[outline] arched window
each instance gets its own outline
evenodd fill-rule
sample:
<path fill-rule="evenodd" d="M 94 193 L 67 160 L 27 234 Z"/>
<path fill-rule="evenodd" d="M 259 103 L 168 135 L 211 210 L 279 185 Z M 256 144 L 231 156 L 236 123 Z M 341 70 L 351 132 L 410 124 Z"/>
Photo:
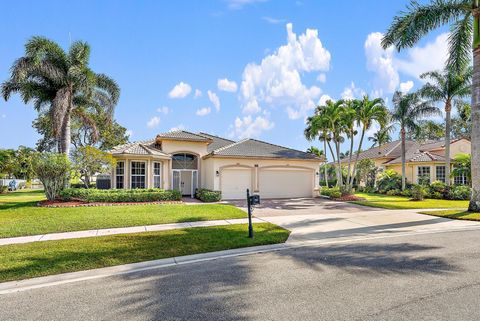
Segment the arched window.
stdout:
<path fill-rule="evenodd" d="M 172 157 L 172 169 L 183 169 L 194 170 L 198 169 L 198 165 L 197 156 L 191 154 L 185 153 L 177 153 L 179 154 L 174 154 Z"/>

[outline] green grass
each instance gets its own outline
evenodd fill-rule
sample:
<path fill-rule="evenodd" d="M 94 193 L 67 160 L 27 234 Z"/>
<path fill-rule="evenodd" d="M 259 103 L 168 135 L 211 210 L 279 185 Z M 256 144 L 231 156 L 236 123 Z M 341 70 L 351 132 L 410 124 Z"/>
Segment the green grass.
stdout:
<path fill-rule="evenodd" d="M 414 209 L 437 208 L 457 208 L 462 209 L 468 208 L 469 201 L 457 200 L 446 200 L 430 199 L 426 199 L 422 201 L 413 201 L 406 197 L 400 196 L 391 196 L 379 194 L 367 193 L 356 193 L 355 195 L 367 199 L 364 201 L 355 201 L 352 203 L 374 207 L 384 208 L 389 209 Z"/>
<path fill-rule="evenodd" d="M 278 226 L 268 223 L 254 224 L 254 239 L 248 239 L 248 228 L 246 224 L 223 226 L 193 228 L 156 232 L 150 232 L 78 239 L 38 242 L 23 244 L 0 246 L 0 278 L 1 282 L 90 269 L 178 256 L 215 251 L 268 244 L 282 243 L 286 241 L 290 232 Z"/>
<path fill-rule="evenodd" d="M 197 221 L 242 218 L 246 217 L 246 213 L 234 206 L 221 204 L 184 205 L 180 204 L 116 206 L 63 208 L 50 208 L 36 207 L 37 202 L 44 199 L 44 194 L 40 191 L 21 191 L 7 194 L 0 194 L 0 238 L 72 231 L 105 228 L 124 227 L 145 225 Z"/>
<path fill-rule="evenodd" d="M 429 211 L 421 212 L 419 213 L 442 217 L 454 219 L 467 220 L 476 221 L 480 221 L 480 213 L 476 212 L 470 212 L 463 210 L 443 210 L 439 211 Z"/>

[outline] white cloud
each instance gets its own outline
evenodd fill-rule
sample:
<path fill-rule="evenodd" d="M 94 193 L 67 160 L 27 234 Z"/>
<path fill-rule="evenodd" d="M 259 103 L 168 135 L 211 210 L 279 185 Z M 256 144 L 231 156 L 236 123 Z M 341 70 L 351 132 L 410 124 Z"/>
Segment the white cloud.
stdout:
<path fill-rule="evenodd" d="M 354 82 L 352 81 L 350 85 L 350 86 L 344 88 L 344 90 L 341 94 L 342 99 L 347 99 L 349 100 L 362 98 L 366 93 L 360 88 L 358 88 L 356 87 Z"/>
<path fill-rule="evenodd" d="M 129 130 L 126 130 L 125 134 L 130 138 L 133 136 L 134 132 L 132 130 L 128 129 Z"/>
<path fill-rule="evenodd" d="M 274 53 L 263 58 L 260 64 L 250 63 L 244 69 L 241 86 L 241 99 L 243 112 L 248 114 L 260 112 L 261 106 L 274 108 L 279 106 L 284 108 L 290 118 L 296 119 L 306 115 L 309 111 L 315 107 L 315 103 L 321 94 L 321 89 L 316 86 L 309 87 L 302 82 L 302 75 L 306 73 L 328 71 L 331 55 L 323 46 L 318 36 L 318 31 L 313 29 L 307 29 L 305 33 L 298 36 L 293 32 L 293 25 L 290 23 L 286 25 L 287 35 L 287 44 L 280 46 Z"/>
<path fill-rule="evenodd" d="M 165 114 L 168 114 L 170 110 L 167 106 L 163 106 L 158 108 L 157 107 L 157 112 L 167 115 Z"/>
<path fill-rule="evenodd" d="M 271 24 L 275 24 L 284 23 L 285 21 L 285 19 L 279 19 L 267 16 L 263 16 L 265 17 L 262 17 L 262 21 L 263 20 Z"/>
<path fill-rule="evenodd" d="M 257 3 L 265 2 L 269 0 L 226 0 L 227 4 L 228 2 L 228 7 L 231 9 L 237 10 L 241 9 L 246 5 Z"/>
<path fill-rule="evenodd" d="M 182 82 L 181 82 L 176 85 L 173 88 L 168 94 L 170 98 L 174 99 L 178 99 L 186 97 L 191 91 L 191 87 L 189 84 Z"/>
<path fill-rule="evenodd" d="M 211 108 L 209 107 L 205 107 L 201 108 L 196 111 L 196 115 L 200 116 L 204 116 L 209 114 L 211 112 Z"/>
<path fill-rule="evenodd" d="M 149 128 L 152 128 L 157 127 L 160 123 L 160 117 L 156 116 L 152 117 L 147 123 L 147 127 Z"/>
<path fill-rule="evenodd" d="M 198 90 L 200 89 L 195 89 L 194 97 L 195 99 L 201 97 L 202 95 L 202 91 Z"/>
<path fill-rule="evenodd" d="M 333 98 L 330 96 L 326 94 L 323 94 L 320 98 L 317 104 L 318 105 L 325 105 L 328 100 L 332 100 L 333 102 Z"/>
<path fill-rule="evenodd" d="M 364 45 L 364 47 L 367 63 L 367 69 L 375 73 L 375 77 L 373 81 L 373 92 L 380 95 L 388 93 L 392 93 L 400 87 L 400 74 L 407 75 L 419 79 L 420 74 L 429 71 L 443 69 L 447 57 L 448 49 L 448 33 L 443 33 L 438 36 L 432 41 L 428 42 L 423 46 L 417 46 L 405 51 L 404 57 L 400 57 L 395 51 L 394 47 L 390 47 L 384 50 L 381 45 L 381 41 L 383 34 L 379 32 L 375 32 L 368 35 Z M 409 86 L 407 81 L 402 87 Z"/>
<path fill-rule="evenodd" d="M 404 93 L 408 93 L 413 87 L 414 85 L 413 81 L 410 80 L 405 82 L 400 83 L 400 91 Z"/>
<path fill-rule="evenodd" d="M 209 99 L 214 106 L 217 111 L 221 110 L 220 109 L 220 101 L 218 96 L 213 92 L 209 90 L 207 92 Z"/>
<path fill-rule="evenodd" d="M 176 131 L 185 130 L 186 128 L 186 126 L 182 124 L 180 124 L 174 127 L 170 128 L 170 131 Z"/>
<path fill-rule="evenodd" d="M 238 87 L 236 82 L 235 81 L 231 81 L 226 78 L 222 79 L 218 79 L 217 84 L 218 89 L 222 91 L 231 92 L 236 92 Z"/>
<path fill-rule="evenodd" d="M 320 82 L 323 83 L 327 82 L 326 81 L 326 75 L 325 73 L 320 73 L 317 77 L 316 79 Z"/>
<path fill-rule="evenodd" d="M 238 117 L 235 119 L 233 131 L 232 135 L 241 139 L 253 137 L 258 137 L 264 131 L 272 129 L 274 127 L 274 123 L 270 121 L 267 117 L 261 116 L 257 116 L 254 120 L 251 115 L 242 118 Z"/>

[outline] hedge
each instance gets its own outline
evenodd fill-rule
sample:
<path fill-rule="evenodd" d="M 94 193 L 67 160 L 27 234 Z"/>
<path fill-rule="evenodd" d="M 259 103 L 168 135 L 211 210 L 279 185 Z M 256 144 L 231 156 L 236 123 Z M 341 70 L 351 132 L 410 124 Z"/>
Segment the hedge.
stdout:
<path fill-rule="evenodd" d="M 221 192 L 219 191 L 214 191 L 206 189 L 197 189 L 196 194 L 196 198 L 202 201 L 203 202 L 217 202 L 221 200 Z"/>
<path fill-rule="evenodd" d="M 71 188 L 69 189 L 65 189 L 60 193 L 60 197 L 65 201 L 78 200 L 89 202 L 110 202 L 114 203 L 119 202 L 142 202 L 165 201 L 180 201 L 182 196 L 180 192 L 175 190 L 151 189 L 133 189 L 129 190 L 115 189 L 107 190 Z"/>
<path fill-rule="evenodd" d="M 328 188 L 322 187 L 320 191 L 320 194 L 332 198 L 339 198 L 343 195 L 338 187 Z"/>

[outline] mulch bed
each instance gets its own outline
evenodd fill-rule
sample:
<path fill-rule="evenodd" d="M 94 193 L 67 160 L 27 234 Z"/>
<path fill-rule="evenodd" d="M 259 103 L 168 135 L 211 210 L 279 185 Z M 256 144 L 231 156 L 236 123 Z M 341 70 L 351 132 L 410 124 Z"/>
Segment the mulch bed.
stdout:
<path fill-rule="evenodd" d="M 365 198 L 356 196 L 354 195 L 346 195 L 338 198 L 334 198 L 335 201 L 362 201 L 366 200 Z"/>
<path fill-rule="evenodd" d="M 43 207 L 53 208 L 68 207 L 85 207 L 108 206 L 113 206 L 136 205 L 144 205 L 167 204 L 183 204 L 183 201 L 166 201 L 144 202 L 118 202 L 114 203 L 94 202 L 88 203 L 90 202 L 78 201 L 67 201 L 57 200 L 53 201 L 45 200 L 44 201 L 38 202 L 36 206 Z"/>

